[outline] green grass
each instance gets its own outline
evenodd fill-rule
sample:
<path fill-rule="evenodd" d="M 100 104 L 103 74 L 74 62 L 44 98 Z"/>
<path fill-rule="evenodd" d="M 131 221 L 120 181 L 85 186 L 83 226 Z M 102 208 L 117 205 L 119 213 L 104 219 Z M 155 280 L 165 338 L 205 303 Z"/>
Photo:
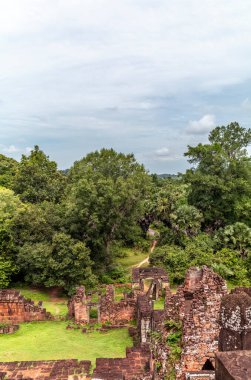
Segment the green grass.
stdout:
<path fill-rule="evenodd" d="M 46 290 L 37 289 L 33 288 L 23 287 L 14 287 L 14 289 L 20 292 L 25 298 L 29 298 L 33 300 L 34 301 L 48 301 L 50 300 L 50 296 Z"/>
<path fill-rule="evenodd" d="M 58 302 L 47 301 L 43 302 L 43 307 L 54 316 L 62 317 L 66 317 L 68 313 L 68 311 L 67 302 Z"/>
<path fill-rule="evenodd" d="M 50 296 L 49 291 L 45 289 L 43 290 L 35 288 L 23 287 L 15 287 L 16 290 L 20 291 L 21 294 L 26 298 L 33 300 L 35 304 L 39 301 L 43 301 L 43 307 L 54 316 L 59 317 L 66 317 L 68 312 L 67 303 L 67 299 L 62 297 L 58 298 L 55 300 Z"/>
<path fill-rule="evenodd" d="M 164 302 L 165 302 L 164 298 L 159 298 L 158 300 L 154 301 L 154 310 L 163 310 L 164 308 Z"/>
<path fill-rule="evenodd" d="M 143 252 L 135 249 L 129 248 L 123 248 L 122 251 L 125 256 L 126 257 L 117 258 L 117 262 L 127 269 L 131 269 L 131 267 L 136 265 L 140 263 L 142 261 L 147 258 L 149 254 L 147 252 Z"/>
<path fill-rule="evenodd" d="M 66 330 L 67 322 L 57 322 L 50 321 L 46 322 L 39 322 L 25 323 L 20 325 L 20 329 L 14 335 L 1 335 L 0 340 L 0 361 L 24 361 L 70 359 L 70 358 L 91 360 L 94 365 L 97 357 L 125 357 L 125 349 L 132 346 L 132 340 L 129 336 L 127 329 L 120 329 L 112 330 L 106 333 L 95 332 L 84 334 L 79 330 Z"/>

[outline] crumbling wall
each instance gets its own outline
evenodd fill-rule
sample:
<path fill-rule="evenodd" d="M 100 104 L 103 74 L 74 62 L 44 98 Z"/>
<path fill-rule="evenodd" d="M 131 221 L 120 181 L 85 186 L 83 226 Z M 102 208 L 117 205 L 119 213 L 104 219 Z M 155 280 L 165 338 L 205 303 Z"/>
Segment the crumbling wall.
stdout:
<path fill-rule="evenodd" d="M 12 334 L 19 330 L 19 325 L 13 325 L 7 324 L 3 326 L 0 326 L 0 334 Z"/>
<path fill-rule="evenodd" d="M 9 380 L 33 380 L 37 379 L 42 380 L 54 380 L 58 379 L 63 380 L 84 380 L 88 378 L 85 376 L 89 374 L 91 365 L 91 361 L 79 361 L 75 359 L 68 360 L 43 361 L 9 362 L 0 362 L 0 379 Z"/>
<path fill-rule="evenodd" d="M 187 372 L 213 369 L 214 365 L 214 355 L 218 348 L 218 339 L 220 327 L 219 324 L 219 318 L 221 299 L 227 292 L 225 281 L 217 274 L 205 266 L 200 269 L 192 266 L 188 271 L 183 286 L 179 287 L 177 293 L 166 300 L 165 307 L 165 320 L 182 321 L 182 347 L 181 358 L 177 368 L 177 379 L 184 379 Z"/>
<path fill-rule="evenodd" d="M 86 287 L 82 286 L 76 289 L 76 294 L 69 300 L 68 305 L 68 317 L 74 319 L 76 323 L 88 323 L 89 321 L 89 311 L 87 303 L 87 300 L 85 292 L 85 288 Z"/>
<path fill-rule="evenodd" d="M 137 296 L 137 319 L 138 331 L 141 343 L 146 343 L 150 341 L 150 334 L 153 328 L 153 302 L 144 294 L 142 294 Z"/>
<path fill-rule="evenodd" d="M 133 293 L 124 295 L 124 299 L 117 302 L 115 300 L 115 294 L 113 285 L 108 285 L 106 289 L 106 294 L 100 297 L 100 319 L 101 323 L 109 322 L 113 324 L 123 324 L 135 319 L 136 317 L 136 299 Z"/>
<path fill-rule="evenodd" d="M 143 268 L 134 268 L 132 272 L 132 287 L 135 288 L 140 289 L 141 293 L 145 291 L 144 286 L 144 280 L 152 280 L 149 288 L 147 293 L 148 297 L 155 300 L 159 298 L 162 294 L 165 289 L 170 289 L 168 276 L 166 272 L 163 268 L 153 267 L 145 267 L 147 268 L 141 267 Z"/>
<path fill-rule="evenodd" d="M 219 340 L 219 350 L 222 351 L 247 350 L 251 350 L 251 305 L 250 288 L 237 288 L 230 294 L 225 296 L 222 300 L 220 312 L 220 327 L 221 325 Z"/>
<path fill-rule="evenodd" d="M 126 358 L 118 358 L 112 359 L 100 358 L 96 359 L 96 367 L 94 370 L 92 379 L 94 380 L 98 379 L 99 380 L 148 380 L 152 379 L 150 368 L 150 359 L 151 355 L 150 350 L 148 345 L 142 345 L 139 347 L 127 348 L 126 353 Z"/>
<path fill-rule="evenodd" d="M 41 302 L 37 305 L 34 304 L 34 302 L 22 296 L 18 291 L 12 290 L 6 289 L 8 290 L 0 290 L 0 322 L 12 324 L 17 324 L 23 322 L 37 321 L 41 321 L 45 320 L 52 319 L 52 315 L 43 308 Z"/>

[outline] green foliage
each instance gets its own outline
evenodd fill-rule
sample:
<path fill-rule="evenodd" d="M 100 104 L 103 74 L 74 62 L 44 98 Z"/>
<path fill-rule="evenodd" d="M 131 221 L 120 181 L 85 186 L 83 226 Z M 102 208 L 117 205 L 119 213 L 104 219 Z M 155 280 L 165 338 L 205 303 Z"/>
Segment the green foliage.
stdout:
<path fill-rule="evenodd" d="M 7 288 L 10 282 L 11 277 L 14 272 L 15 274 L 16 268 L 14 264 L 11 260 L 5 259 L 1 257 L 0 258 L 0 288 Z"/>
<path fill-rule="evenodd" d="M 250 278 L 248 275 L 248 271 L 247 260 L 242 258 L 239 252 L 237 251 L 226 248 L 224 248 L 215 253 L 212 265 L 212 268 L 217 272 L 224 278 L 233 284 L 237 285 L 248 286 L 250 283 Z"/>
<path fill-rule="evenodd" d="M 170 216 L 171 222 L 171 226 L 174 238 L 174 242 L 182 244 L 186 239 L 195 236 L 199 233 L 201 225 L 202 218 L 202 214 L 193 206 L 187 205 L 182 205 L 172 212 Z"/>
<path fill-rule="evenodd" d="M 150 263 L 151 265 L 164 267 L 169 273 L 171 283 L 175 283 L 180 284 L 184 279 L 185 274 L 188 268 L 191 266 L 211 265 L 213 258 L 213 252 L 212 245 L 213 243 L 209 237 L 205 234 L 201 234 L 201 235 L 189 240 L 184 248 L 177 245 L 166 245 L 161 247 L 157 247 L 154 251 L 150 257 Z"/>
<path fill-rule="evenodd" d="M 220 229 L 216 235 L 216 239 L 219 245 L 223 247 L 228 247 L 239 251 L 241 255 L 246 255 L 251 248 L 251 228 L 249 227 L 245 224 L 240 222 L 236 222 L 235 224 L 226 226 L 224 229 Z"/>
<path fill-rule="evenodd" d="M 33 203 L 39 203 L 46 201 L 58 202 L 60 200 L 63 193 L 66 182 L 66 178 L 62 173 L 57 170 L 57 165 L 54 161 L 50 161 L 48 157 L 40 150 L 38 146 L 35 146 L 28 157 L 23 155 L 20 163 L 17 172 L 14 182 L 14 191 L 19 194 L 22 201 Z"/>
<path fill-rule="evenodd" d="M 182 335 L 181 331 L 177 331 L 170 333 L 167 337 L 167 343 L 169 346 L 174 345 L 175 345 L 180 342 L 181 337 Z"/>
<path fill-rule="evenodd" d="M 166 320 L 164 323 L 165 328 L 169 330 L 172 330 L 173 329 L 177 331 L 179 330 L 180 331 L 182 327 L 182 326 L 181 322 L 177 322 L 173 320 Z"/>
<path fill-rule="evenodd" d="M 13 188 L 13 184 L 17 169 L 18 169 L 18 163 L 17 161 L 13 159 L 0 154 L 0 186 L 2 186 L 11 189 Z"/>
<path fill-rule="evenodd" d="M 83 284 L 90 287 L 94 285 L 96 281 L 95 277 L 92 272 L 92 262 L 89 256 L 90 253 L 88 248 L 81 242 L 73 240 L 70 236 L 63 233 L 58 233 L 53 236 L 51 244 L 45 242 L 43 243 L 25 243 L 20 249 L 18 255 L 18 263 L 20 267 L 25 273 L 25 280 L 29 283 L 37 285 L 43 285 L 47 287 L 57 286 L 66 289 L 69 293 L 73 293 L 77 285 Z"/>
<path fill-rule="evenodd" d="M 91 319 L 97 319 L 98 317 L 98 310 L 94 308 L 91 308 L 90 313 L 89 314 Z"/>
<path fill-rule="evenodd" d="M 6 323 L 2 323 L 1 321 L 0 325 L 0 329 L 7 327 L 9 325 Z"/>
<path fill-rule="evenodd" d="M 105 271 L 105 274 L 102 270 L 100 274 L 100 279 L 101 283 L 107 284 L 120 283 L 124 283 L 129 281 L 128 274 L 125 268 L 118 264 L 110 264 L 107 271 Z"/>
<path fill-rule="evenodd" d="M 51 242 L 55 232 L 59 232 L 63 230 L 64 216 L 64 210 L 61 204 L 55 204 L 47 202 L 44 202 L 40 204 L 26 204 L 25 207 L 18 212 L 13 219 L 12 233 L 15 239 L 15 243 L 19 246 L 21 246 L 25 243 Z"/>
<path fill-rule="evenodd" d="M 170 277 L 170 282 L 180 284 L 183 280 L 187 269 L 191 266 L 199 266 L 206 265 L 211 267 L 225 279 L 231 283 L 237 285 L 247 286 L 250 284 L 249 267 L 250 263 L 249 259 L 243 258 L 238 251 L 226 248 L 216 251 L 213 250 L 214 241 L 205 234 L 201 234 L 192 240 L 188 241 L 186 246 L 182 248 L 178 246 L 169 246 L 169 245 L 156 248 L 150 258 L 150 262 L 152 265 L 164 267 L 168 272 Z"/>
<path fill-rule="evenodd" d="M 166 321 L 165 322 L 165 327 L 168 333 L 166 340 L 166 343 L 169 349 L 168 361 L 169 373 L 171 379 L 175 373 L 175 365 L 180 358 L 181 352 L 182 352 L 181 348 L 182 330 L 182 324 L 176 322 L 172 320 L 168 320 Z"/>
<path fill-rule="evenodd" d="M 189 202 L 200 210 L 204 216 L 205 226 L 211 226 L 215 228 L 227 223 L 233 223 L 237 221 L 245 221 L 250 224 L 251 171 L 250 160 L 245 149 L 251 143 L 251 130 L 240 127 L 238 123 L 232 123 L 227 126 L 217 127 L 210 133 L 209 138 L 210 144 L 199 144 L 195 147 L 189 146 L 185 156 L 189 157 L 189 162 L 195 166 L 186 172 L 185 179 L 191 186 L 191 190 L 189 194 Z"/>
<path fill-rule="evenodd" d="M 189 240 L 184 248 L 177 245 L 166 245 L 161 247 L 157 247 L 154 251 L 150 257 L 150 264 L 155 266 L 159 266 L 163 267 L 168 271 L 171 283 L 175 283 L 180 284 L 184 279 L 185 274 L 188 268 L 191 266 L 211 265 L 213 258 L 212 240 L 205 234 L 201 234 L 201 235 Z"/>
<path fill-rule="evenodd" d="M 12 275 L 16 273 L 17 269 L 16 265 L 14 264 L 16 249 L 14 242 L 13 235 L 11 230 L 13 223 L 13 219 L 18 212 L 23 209 L 23 205 L 17 196 L 15 196 L 12 190 L 0 187 L 0 288 L 5 288 L 9 285 Z"/>
<path fill-rule="evenodd" d="M 76 238 L 83 241 L 86 241 L 91 250 L 93 259 L 103 265 L 109 265 L 113 260 L 111 249 L 112 243 L 117 240 L 125 240 L 131 236 L 131 230 L 135 230 L 138 221 L 144 211 L 143 206 L 143 201 L 148 191 L 149 177 L 145 171 L 144 167 L 136 162 L 133 155 L 125 155 L 121 153 L 117 153 L 113 150 L 102 149 L 101 151 L 88 154 L 85 158 L 75 163 L 70 172 L 69 176 L 71 183 L 68 190 L 66 202 L 67 211 L 66 215 L 69 232 Z"/>

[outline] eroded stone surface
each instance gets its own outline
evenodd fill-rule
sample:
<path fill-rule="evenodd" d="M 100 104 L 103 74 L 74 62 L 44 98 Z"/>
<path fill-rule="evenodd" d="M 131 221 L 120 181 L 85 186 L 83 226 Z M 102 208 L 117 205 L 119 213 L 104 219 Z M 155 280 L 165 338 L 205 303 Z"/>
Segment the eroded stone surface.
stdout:
<path fill-rule="evenodd" d="M 219 342 L 219 351 L 227 351 L 240 350 L 251 349 L 251 300 L 249 288 L 237 288 L 230 294 L 225 296 L 222 300 L 221 308 L 220 313 L 220 324 L 221 326 Z"/>
<path fill-rule="evenodd" d="M 236 351 L 220 352 L 216 354 L 216 380 L 251 380 L 251 350 L 243 350 L 241 351 Z"/>
<path fill-rule="evenodd" d="M 218 338 L 220 329 L 219 322 L 219 316 L 221 301 L 222 297 L 226 294 L 227 290 L 225 282 L 220 276 L 204 265 L 201 269 L 197 268 L 189 268 L 183 285 L 179 287 L 176 294 L 166 300 L 165 307 L 165 318 L 168 320 L 182 321 L 182 346 L 181 359 L 177 367 L 177 379 L 185 379 L 185 372 L 206 370 L 211 363 L 213 370 L 214 364 L 214 355 L 218 348 Z"/>

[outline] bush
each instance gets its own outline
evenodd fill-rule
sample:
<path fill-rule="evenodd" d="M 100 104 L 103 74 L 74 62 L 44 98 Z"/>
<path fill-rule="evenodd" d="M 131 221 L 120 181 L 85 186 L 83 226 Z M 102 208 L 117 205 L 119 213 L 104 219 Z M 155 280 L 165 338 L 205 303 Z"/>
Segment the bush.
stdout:
<path fill-rule="evenodd" d="M 247 286 L 250 284 L 251 266 L 251 252 L 246 259 L 237 251 L 232 249 L 224 248 L 218 251 L 214 252 L 213 248 L 214 244 L 213 240 L 205 234 L 201 234 L 188 242 L 184 249 L 176 245 L 167 245 L 157 248 L 150 257 L 150 262 L 152 265 L 164 267 L 169 274 L 171 283 L 180 284 L 183 280 L 186 272 L 189 267 L 206 265 L 210 267 L 222 276 L 226 280 L 235 285 Z"/>

